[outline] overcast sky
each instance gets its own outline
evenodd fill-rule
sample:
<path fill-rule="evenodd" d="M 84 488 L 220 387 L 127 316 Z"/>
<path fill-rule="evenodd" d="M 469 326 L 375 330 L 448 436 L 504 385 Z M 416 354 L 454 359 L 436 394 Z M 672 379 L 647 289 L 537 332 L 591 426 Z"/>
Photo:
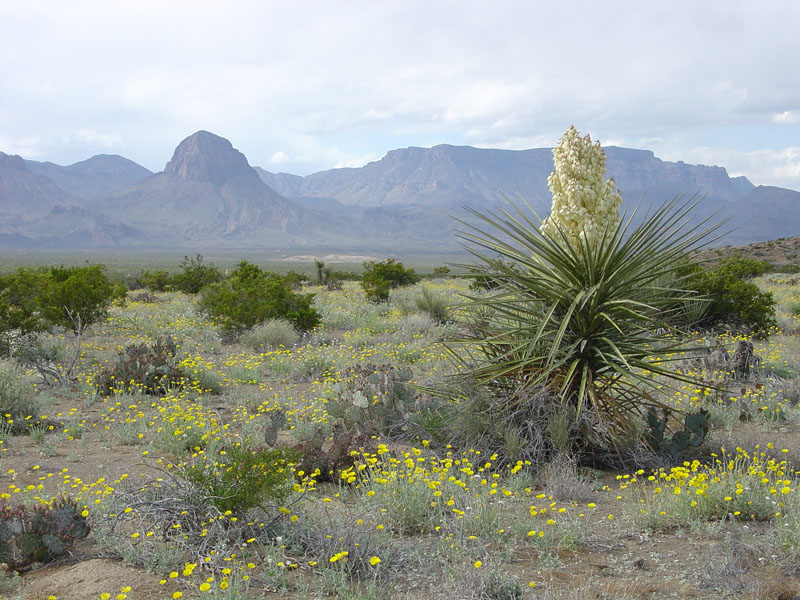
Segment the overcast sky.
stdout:
<path fill-rule="evenodd" d="M 179 141 L 202 128 L 229 139 L 256 167 L 302 175 L 339 166 L 361 166 L 395 148 L 447 144 L 514 149 L 552 146 L 571 123 L 603 144 L 650 149 L 661 159 L 725 166 L 731 175 L 746 175 L 753 183 L 800 189 L 800 3 L 796 1 L 679 0 L 467 1 L 423 0 L 303 1 L 52 0 L 0 0 L 0 151 L 67 165 L 100 153 L 121 154 L 156 172 L 163 169 Z"/>

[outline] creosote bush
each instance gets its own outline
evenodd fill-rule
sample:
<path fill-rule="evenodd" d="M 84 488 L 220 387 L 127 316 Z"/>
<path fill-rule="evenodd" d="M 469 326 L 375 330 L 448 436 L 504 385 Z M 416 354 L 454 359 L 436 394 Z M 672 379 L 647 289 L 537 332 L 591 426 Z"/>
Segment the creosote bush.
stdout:
<path fill-rule="evenodd" d="M 697 292 L 700 296 L 708 299 L 708 305 L 697 325 L 704 327 L 710 327 L 720 324 L 731 326 L 751 332 L 758 337 L 766 337 L 772 327 L 776 327 L 775 300 L 770 292 L 762 292 L 751 280 L 766 273 L 770 268 L 769 264 L 749 259 L 734 258 L 727 260 L 712 268 L 706 269 L 694 263 L 685 266 L 681 269 L 682 285 Z"/>
<path fill-rule="evenodd" d="M 213 462 L 193 464 L 186 469 L 184 477 L 205 491 L 214 506 L 222 512 L 229 511 L 240 516 L 252 508 L 282 501 L 292 492 L 293 473 L 290 467 L 298 458 L 297 453 L 291 449 L 281 448 L 253 450 L 246 445 L 233 445 L 220 452 Z"/>
<path fill-rule="evenodd" d="M 361 279 L 361 285 L 368 299 L 376 303 L 388 301 L 390 290 L 415 284 L 421 279 L 413 269 L 405 268 L 403 264 L 392 258 L 382 262 L 369 261 L 364 263 L 364 272 Z"/>
<path fill-rule="evenodd" d="M 257 266 L 242 260 L 235 271 L 224 281 L 207 286 L 202 291 L 199 302 L 200 308 L 218 321 L 224 330 L 231 332 L 240 332 L 270 319 L 285 319 L 300 331 L 306 331 L 315 327 L 320 321 L 320 316 L 312 306 L 313 294 L 301 294 L 294 292 L 284 278 L 276 274 L 263 271 Z"/>
<path fill-rule="evenodd" d="M 221 281 L 223 277 L 218 268 L 212 264 L 207 264 L 201 255 L 197 253 L 196 257 L 192 258 L 185 256 L 181 264 L 181 270 L 172 277 L 168 285 L 174 289 L 191 294 L 197 294 L 206 286 Z M 159 278 L 154 278 L 156 283 L 160 283 Z"/>

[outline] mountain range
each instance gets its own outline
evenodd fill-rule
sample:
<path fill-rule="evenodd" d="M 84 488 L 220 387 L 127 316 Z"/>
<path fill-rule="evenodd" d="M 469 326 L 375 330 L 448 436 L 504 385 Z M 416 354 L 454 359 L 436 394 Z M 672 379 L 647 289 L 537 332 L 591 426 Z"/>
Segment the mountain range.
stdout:
<path fill-rule="evenodd" d="M 441 145 L 430 148 L 412 147 L 390 151 L 380 160 L 358 168 L 331 169 L 303 177 L 251 167 L 246 157 L 225 138 L 200 130 L 180 142 L 163 171 L 154 173 L 121 156 L 101 155 L 67 166 L 33 161 L 0 152 L 0 248 L 135 248 L 194 249 L 217 248 L 403 251 L 444 251 L 458 248 L 457 230 L 463 227 L 455 219 L 469 219 L 465 206 L 484 212 L 508 207 L 508 199 L 524 198 L 542 218 L 549 212 L 551 199 L 546 180 L 554 165 L 549 148 L 517 151 Z M 694 215 L 698 218 L 728 219 L 722 244 L 741 244 L 800 234 L 800 193 L 789 189 L 754 185 L 744 177 L 729 177 L 724 168 L 664 161 L 647 151 L 606 146 L 607 168 L 623 197 L 623 209 L 644 214 L 677 195 L 703 195 Z"/>

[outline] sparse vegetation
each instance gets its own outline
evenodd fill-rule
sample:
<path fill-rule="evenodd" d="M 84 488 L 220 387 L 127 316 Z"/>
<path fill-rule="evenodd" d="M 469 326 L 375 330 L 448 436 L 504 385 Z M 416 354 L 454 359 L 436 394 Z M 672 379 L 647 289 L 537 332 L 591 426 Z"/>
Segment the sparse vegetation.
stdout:
<path fill-rule="evenodd" d="M 473 232 L 483 266 L 473 266 L 488 285 L 470 290 L 467 278 L 438 279 L 392 292 L 388 302 L 375 303 L 364 287 L 350 281 L 325 289 L 326 264 L 315 295 L 297 294 L 288 280 L 242 261 L 229 279 L 206 285 L 199 294 L 164 291 L 97 313 L 77 358 L 57 349 L 76 333 L 49 325 L 41 309 L 25 311 L 23 280 L 42 290 L 49 271 L 25 269 L 2 281 L 3 331 L 10 351 L 27 335 L 41 336 L 54 370 L 75 369 L 65 386 L 29 379 L 35 372 L 12 357 L 0 361 L 0 557 L 0 594 L 24 598 L 63 597 L 65 572 L 105 586 L 93 598 L 216 599 L 281 597 L 551 599 L 608 597 L 787 598 L 797 596 L 796 565 L 800 524 L 800 345 L 797 341 L 799 289 L 791 274 L 756 274 L 749 282 L 776 300 L 778 319 L 761 340 L 718 321 L 713 332 L 671 328 L 693 295 L 675 285 L 680 260 L 696 236 L 659 237 L 676 222 L 677 204 L 657 214 L 644 231 L 575 229 L 569 244 L 556 223 L 543 238 L 524 216 L 507 213 L 483 221 L 501 228 L 502 237 Z M 70 554 L 69 562 L 49 566 L 45 578 L 39 563 Z M 125 561 L 94 561 L 96 555 Z"/>

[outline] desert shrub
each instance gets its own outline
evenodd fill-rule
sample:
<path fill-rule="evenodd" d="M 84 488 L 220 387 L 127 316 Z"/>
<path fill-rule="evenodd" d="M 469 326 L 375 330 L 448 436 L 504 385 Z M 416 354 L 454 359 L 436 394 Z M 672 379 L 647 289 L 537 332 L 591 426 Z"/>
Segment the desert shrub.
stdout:
<path fill-rule="evenodd" d="M 536 468 L 550 462 L 555 456 L 573 451 L 580 443 L 582 435 L 594 425 L 593 414 L 587 410 L 576 416 L 574 409 L 562 407 L 556 396 L 543 386 L 518 391 L 514 394 L 504 394 L 500 390 L 480 385 L 466 376 L 438 386 L 436 393 L 449 401 L 443 402 L 431 402 L 411 418 L 413 422 L 424 431 L 421 435 L 443 446 L 447 444 L 464 450 L 473 448 L 489 455 L 498 454 L 498 463 L 512 464 L 519 460 L 526 461 Z"/>
<path fill-rule="evenodd" d="M 78 507 L 75 501 L 67 497 L 59 497 L 50 504 L 29 508 L 23 505 L 11 506 L 0 500 L 0 561 L 6 564 L 12 569 L 19 569 L 40 561 L 47 562 L 65 554 L 75 541 L 87 537 L 90 528 L 82 509 Z"/>
<path fill-rule="evenodd" d="M 283 275 L 285 280 L 293 290 L 297 290 L 301 288 L 303 284 L 308 283 L 310 278 L 305 274 L 292 270 L 290 270 Z"/>
<path fill-rule="evenodd" d="M 104 265 L 93 265 L 81 267 L 53 267 L 46 272 L 45 285 L 37 299 L 38 307 L 45 319 L 52 325 L 59 326 L 79 334 L 88 326 L 102 320 L 107 316 L 108 310 L 115 301 L 123 301 L 126 295 L 126 289 L 120 284 L 113 283 L 107 278 Z"/>
<path fill-rule="evenodd" d="M 261 504 L 270 511 L 261 514 L 259 519 L 230 518 L 215 506 L 216 499 L 203 487 L 192 482 L 185 476 L 186 467 L 156 469 L 154 474 L 145 473 L 129 485 L 120 485 L 105 499 L 102 514 L 107 516 L 97 518 L 94 529 L 97 541 L 106 552 L 123 558 L 132 564 L 158 570 L 163 573 L 173 570 L 175 566 L 190 561 L 200 563 L 215 570 L 230 566 L 230 549 L 241 547 L 242 541 L 265 541 L 286 513 Z M 141 532 L 150 531 L 154 535 L 131 537 L 131 531 Z M 125 510 L 134 506 L 136 510 Z"/>
<path fill-rule="evenodd" d="M 48 328 L 48 324 L 39 311 L 37 299 L 45 287 L 46 283 L 46 274 L 40 270 L 19 268 L 15 273 L 0 277 L 0 354 L 10 354 L 15 341 L 22 337 L 37 332 L 43 331 Z"/>
<path fill-rule="evenodd" d="M 148 289 L 153 292 L 162 292 L 172 290 L 173 278 L 171 274 L 164 270 L 157 270 L 153 271 L 147 270 L 143 270 L 138 277 L 138 281 L 140 286 Z"/>
<path fill-rule="evenodd" d="M 156 395 L 167 393 L 170 388 L 181 384 L 185 381 L 183 372 L 178 368 L 176 359 L 177 345 L 171 337 L 157 339 L 152 345 L 146 343 L 130 344 L 123 350 L 119 352 L 117 360 L 100 372 L 96 378 L 96 385 L 99 394 L 106 396 L 133 391 Z"/>
<path fill-rule="evenodd" d="M 281 448 L 254 450 L 245 445 L 235 445 L 227 448 L 213 462 L 199 463 L 189 466 L 184 473 L 187 480 L 198 486 L 208 497 L 213 505 L 221 512 L 230 511 L 240 516 L 251 509 L 270 503 L 279 503 L 292 492 L 293 472 L 290 465 L 297 460 L 296 452 L 290 449 Z"/>
<path fill-rule="evenodd" d="M 341 270 L 331 269 L 330 272 L 325 274 L 327 278 L 327 283 L 330 283 L 332 281 L 360 281 L 362 278 L 362 274 L 352 271 L 345 271 Z"/>
<path fill-rule="evenodd" d="M 442 266 L 433 268 L 432 277 L 435 278 L 445 278 L 449 276 L 450 271 L 449 267 L 445 266 Z"/>
<path fill-rule="evenodd" d="M 198 369 L 191 374 L 191 386 L 196 390 L 202 393 L 209 393 L 219 395 L 223 393 L 224 389 L 220 376 L 214 371 L 202 369 Z"/>
<path fill-rule="evenodd" d="M 800 273 L 800 264 L 794 263 L 786 263 L 775 269 L 776 273 L 787 274 L 795 274 Z"/>
<path fill-rule="evenodd" d="M 10 432 L 17 432 L 25 430 L 28 424 L 27 417 L 35 417 L 39 410 L 39 402 L 37 401 L 34 387 L 27 379 L 23 371 L 15 361 L 7 359 L 0 359 L 0 423 L 5 422 Z"/>
<path fill-rule="evenodd" d="M 280 348 L 291 348 L 297 341 L 299 336 L 292 323 L 285 319 L 270 319 L 258 324 L 251 329 L 245 332 L 240 336 L 239 341 L 246 346 L 256 351 L 261 351 Z"/>
<path fill-rule="evenodd" d="M 270 319 L 282 318 L 290 322 L 302 332 L 311 329 L 319 323 L 320 317 L 311 305 L 314 294 L 299 294 L 294 292 L 281 276 L 263 271 L 257 266 L 243 260 L 227 280 L 207 286 L 203 290 L 199 303 L 200 308 L 219 321 L 224 330 L 236 332 Z"/>
<path fill-rule="evenodd" d="M 131 297 L 132 302 L 138 302 L 148 304 L 152 304 L 157 302 L 158 298 L 152 293 L 148 291 L 144 291 L 136 294 Z"/>
<path fill-rule="evenodd" d="M 418 282 L 420 278 L 413 269 L 407 269 L 393 258 L 389 258 L 385 261 L 377 263 L 370 261 L 364 263 L 364 271 L 361 281 L 361 285 L 368 299 L 374 302 L 385 302 L 389 297 L 390 290 L 400 287 L 412 285 Z"/>
<path fill-rule="evenodd" d="M 443 296 L 434 292 L 429 287 L 423 287 L 419 295 L 415 296 L 415 303 L 418 310 L 427 314 L 438 324 L 442 324 L 448 321 L 449 317 L 448 303 L 447 299 Z"/>
<path fill-rule="evenodd" d="M 750 279 L 762 275 L 769 270 L 769 264 L 749 259 L 734 258 L 725 261 L 713 268 L 705 269 L 698 265 L 691 264 L 682 268 L 681 272 L 683 285 L 709 300 L 707 308 L 698 325 L 709 327 L 720 324 L 730 325 L 746 329 L 759 337 L 765 337 L 771 328 L 776 325 L 775 309 L 776 303 L 771 293 L 761 291 Z"/>
<path fill-rule="evenodd" d="M 314 557 L 320 562 L 345 573 L 347 577 L 356 580 L 375 580 L 382 581 L 396 577 L 415 563 L 419 564 L 421 557 L 411 541 L 391 536 L 388 531 L 378 529 L 376 520 L 368 514 L 345 507 L 341 510 L 329 509 L 326 503 L 313 503 L 309 501 L 301 509 L 299 519 L 287 525 L 285 535 L 288 542 L 301 549 L 305 555 Z M 376 556 L 380 558 L 380 564 L 370 560 Z"/>
<path fill-rule="evenodd" d="M 105 318 L 112 304 L 125 298 L 127 291 L 124 285 L 109 281 L 102 264 L 80 267 L 56 267 L 34 270 L 19 269 L 16 273 L 0 279 L 0 353 L 7 354 L 14 352 L 20 359 L 33 365 L 46 383 L 51 379 L 64 384 L 74 382 L 72 371 L 81 353 L 82 336 L 87 327 Z M 64 364 L 56 364 L 42 349 L 38 334 L 59 327 L 72 332 L 72 358 Z"/>
<path fill-rule="evenodd" d="M 173 288 L 191 294 L 197 294 L 206 286 L 218 282 L 222 279 L 222 275 L 218 268 L 212 264 L 207 264 L 201 255 L 197 254 L 195 258 L 190 258 L 185 256 L 181 264 L 181 270 L 172 277 L 171 283 Z"/>

